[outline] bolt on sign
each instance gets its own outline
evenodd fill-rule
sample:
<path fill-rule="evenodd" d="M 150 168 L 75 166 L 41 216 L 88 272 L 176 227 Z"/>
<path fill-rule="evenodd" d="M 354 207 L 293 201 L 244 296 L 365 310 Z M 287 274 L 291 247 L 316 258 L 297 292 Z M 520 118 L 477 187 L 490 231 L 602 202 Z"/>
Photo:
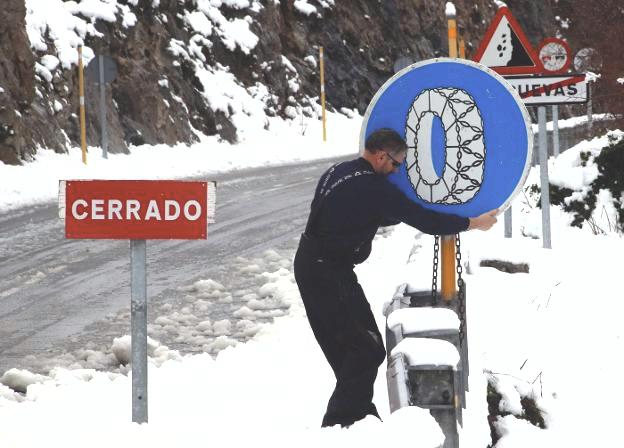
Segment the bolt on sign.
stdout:
<path fill-rule="evenodd" d="M 131 281 L 132 400 L 132 421 L 138 423 L 148 422 L 147 390 L 147 306 L 146 239 L 207 239 L 207 224 L 214 222 L 216 199 L 216 182 L 133 180 L 68 180 L 60 182 L 59 195 L 59 217 L 65 221 L 65 236 L 71 239 L 130 239 Z"/>
<path fill-rule="evenodd" d="M 65 228 L 66 238 L 75 239 L 205 239 L 207 235 L 207 223 L 214 220 L 215 194 L 216 188 L 214 182 L 112 180 L 69 180 L 61 182 L 59 206 L 60 217 L 65 220 Z"/>

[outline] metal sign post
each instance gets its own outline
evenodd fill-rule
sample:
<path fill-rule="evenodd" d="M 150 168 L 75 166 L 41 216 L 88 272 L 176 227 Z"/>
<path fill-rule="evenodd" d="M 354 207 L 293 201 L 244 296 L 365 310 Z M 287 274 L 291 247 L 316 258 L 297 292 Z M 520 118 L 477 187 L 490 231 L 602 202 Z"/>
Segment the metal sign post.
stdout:
<path fill-rule="evenodd" d="M 104 159 L 108 158 L 108 140 L 106 108 L 106 84 L 113 82 L 117 75 L 117 67 L 115 61 L 108 56 L 101 54 L 93 58 L 87 67 L 86 73 L 87 77 L 91 82 L 99 84 L 100 98 L 100 114 L 102 155 Z"/>
<path fill-rule="evenodd" d="M 585 74 L 564 74 L 560 75 L 547 75 L 520 77 L 514 76 L 505 77 L 506 79 L 520 95 L 527 106 L 538 106 L 539 152 L 541 195 L 543 248 L 551 249 L 551 232 L 548 163 L 547 130 L 546 123 L 546 105 L 553 105 L 553 133 L 554 155 L 559 156 L 558 113 L 558 104 L 566 104 L 583 103 L 590 100 L 589 91 L 589 84 L 586 80 Z"/>
<path fill-rule="evenodd" d="M 511 238 L 513 233 L 512 228 L 512 207 L 510 206 L 506 211 L 505 209 L 504 218 L 504 227 L 505 237 L 507 238 Z"/>
<path fill-rule="evenodd" d="M 147 345 L 147 291 L 146 268 L 146 240 L 130 240 L 131 254 L 131 319 L 132 383 L 132 421 L 136 423 L 144 423 L 148 421 L 148 403 L 147 384 L 148 368 Z"/>
<path fill-rule="evenodd" d="M 106 107 L 106 95 L 105 97 L 106 84 L 104 78 L 104 60 L 102 55 L 99 55 L 99 74 L 100 96 L 101 133 L 102 145 L 102 152 L 103 158 L 107 158 L 108 139 L 107 130 Z"/>
<path fill-rule="evenodd" d="M 87 156 L 86 133 L 86 126 L 84 88 L 84 80 L 83 53 L 83 49 L 82 45 L 79 45 L 78 50 L 78 54 L 79 62 L 78 66 L 79 74 L 79 91 L 80 113 L 80 131 L 81 139 L 82 161 L 86 166 L 87 162 Z"/>
<path fill-rule="evenodd" d="M 212 182 L 166 181 L 119 181 L 92 180 L 88 181 L 61 181 L 59 191 L 59 217 L 65 221 L 65 237 L 73 239 L 130 239 L 131 270 L 132 422 L 143 423 L 148 422 L 148 384 L 146 239 L 207 239 L 207 223 L 213 223 L 216 203 L 216 184 Z"/>
<path fill-rule="evenodd" d="M 559 140 L 558 111 L 558 105 L 553 105 L 552 108 L 553 135 L 553 153 L 554 157 L 558 157 L 560 153 Z"/>
<path fill-rule="evenodd" d="M 540 167 L 541 195 L 542 219 L 543 247 L 551 250 L 550 206 L 549 189 L 548 160 L 547 135 L 546 120 L 546 109 L 543 105 L 538 108 L 538 116 Z"/>
<path fill-rule="evenodd" d="M 587 103 L 587 109 L 588 129 L 588 133 L 587 135 L 588 139 L 592 139 L 593 129 L 593 120 L 592 99 L 590 94 L 589 96 L 589 92 L 591 88 L 591 86 L 589 83 L 588 88 L 588 95 L 589 97 Z"/>

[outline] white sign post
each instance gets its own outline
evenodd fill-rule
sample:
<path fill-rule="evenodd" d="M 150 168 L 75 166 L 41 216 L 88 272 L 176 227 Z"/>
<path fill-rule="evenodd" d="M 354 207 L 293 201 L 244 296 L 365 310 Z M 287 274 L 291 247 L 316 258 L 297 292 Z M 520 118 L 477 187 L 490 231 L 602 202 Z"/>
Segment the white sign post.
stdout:
<path fill-rule="evenodd" d="M 547 138 L 546 117 L 546 107 L 540 106 L 538 109 L 538 124 L 540 164 L 541 201 L 542 213 L 542 218 L 543 248 L 551 249 L 550 201 L 549 194 L 548 158 Z"/>

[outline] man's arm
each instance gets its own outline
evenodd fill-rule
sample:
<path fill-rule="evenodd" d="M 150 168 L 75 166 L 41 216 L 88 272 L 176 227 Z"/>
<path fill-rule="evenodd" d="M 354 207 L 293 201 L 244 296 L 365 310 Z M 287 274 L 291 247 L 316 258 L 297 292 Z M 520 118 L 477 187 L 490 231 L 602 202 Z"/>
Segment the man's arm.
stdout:
<path fill-rule="evenodd" d="M 384 179 L 383 186 L 378 190 L 382 193 L 378 199 L 384 220 L 401 221 L 425 233 L 429 234 L 452 235 L 463 231 L 477 229 L 485 231 L 490 229 L 497 221 L 498 209 L 487 212 L 477 217 L 471 218 L 460 217 L 456 215 L 436 212 L 425 208 L 408 199 L 400 190 Z"/>
<path fill-rule="evenodd" d="M 463 231 L 468 230 L 470 223 L 469 218 L 461 217 L 456 215 L 437 212 L 427 209 L 410 200 L 397 188 L 385 179 L 381 179 L 376 190 L 375 200 L 379 206 L 383 220 L 398 221 L 403 222 L 427 234 L 452 235 Z"/>

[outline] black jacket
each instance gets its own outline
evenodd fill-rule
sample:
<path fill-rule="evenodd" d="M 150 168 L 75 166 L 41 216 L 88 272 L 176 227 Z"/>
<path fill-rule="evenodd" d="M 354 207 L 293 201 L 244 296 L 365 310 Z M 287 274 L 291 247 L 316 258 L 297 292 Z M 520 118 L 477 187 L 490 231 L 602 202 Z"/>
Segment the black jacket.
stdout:
<path fill-rule="evenodd" d="M 383 175 L 374 173 L 371 164 L 362 157 L 354 160 L 335 165 L 322 176 L 317 186 L 305 235 L 315 247 L 320 256 L 330 259 L 358 264 L 365 260 L 370 253 L 372 241 L 379 227 L 403 222 L 427 234 L 451 235 L 468 229 L 469 219 L 455 215 L 440 213 L 426 209 L 410 200 Z"/>

